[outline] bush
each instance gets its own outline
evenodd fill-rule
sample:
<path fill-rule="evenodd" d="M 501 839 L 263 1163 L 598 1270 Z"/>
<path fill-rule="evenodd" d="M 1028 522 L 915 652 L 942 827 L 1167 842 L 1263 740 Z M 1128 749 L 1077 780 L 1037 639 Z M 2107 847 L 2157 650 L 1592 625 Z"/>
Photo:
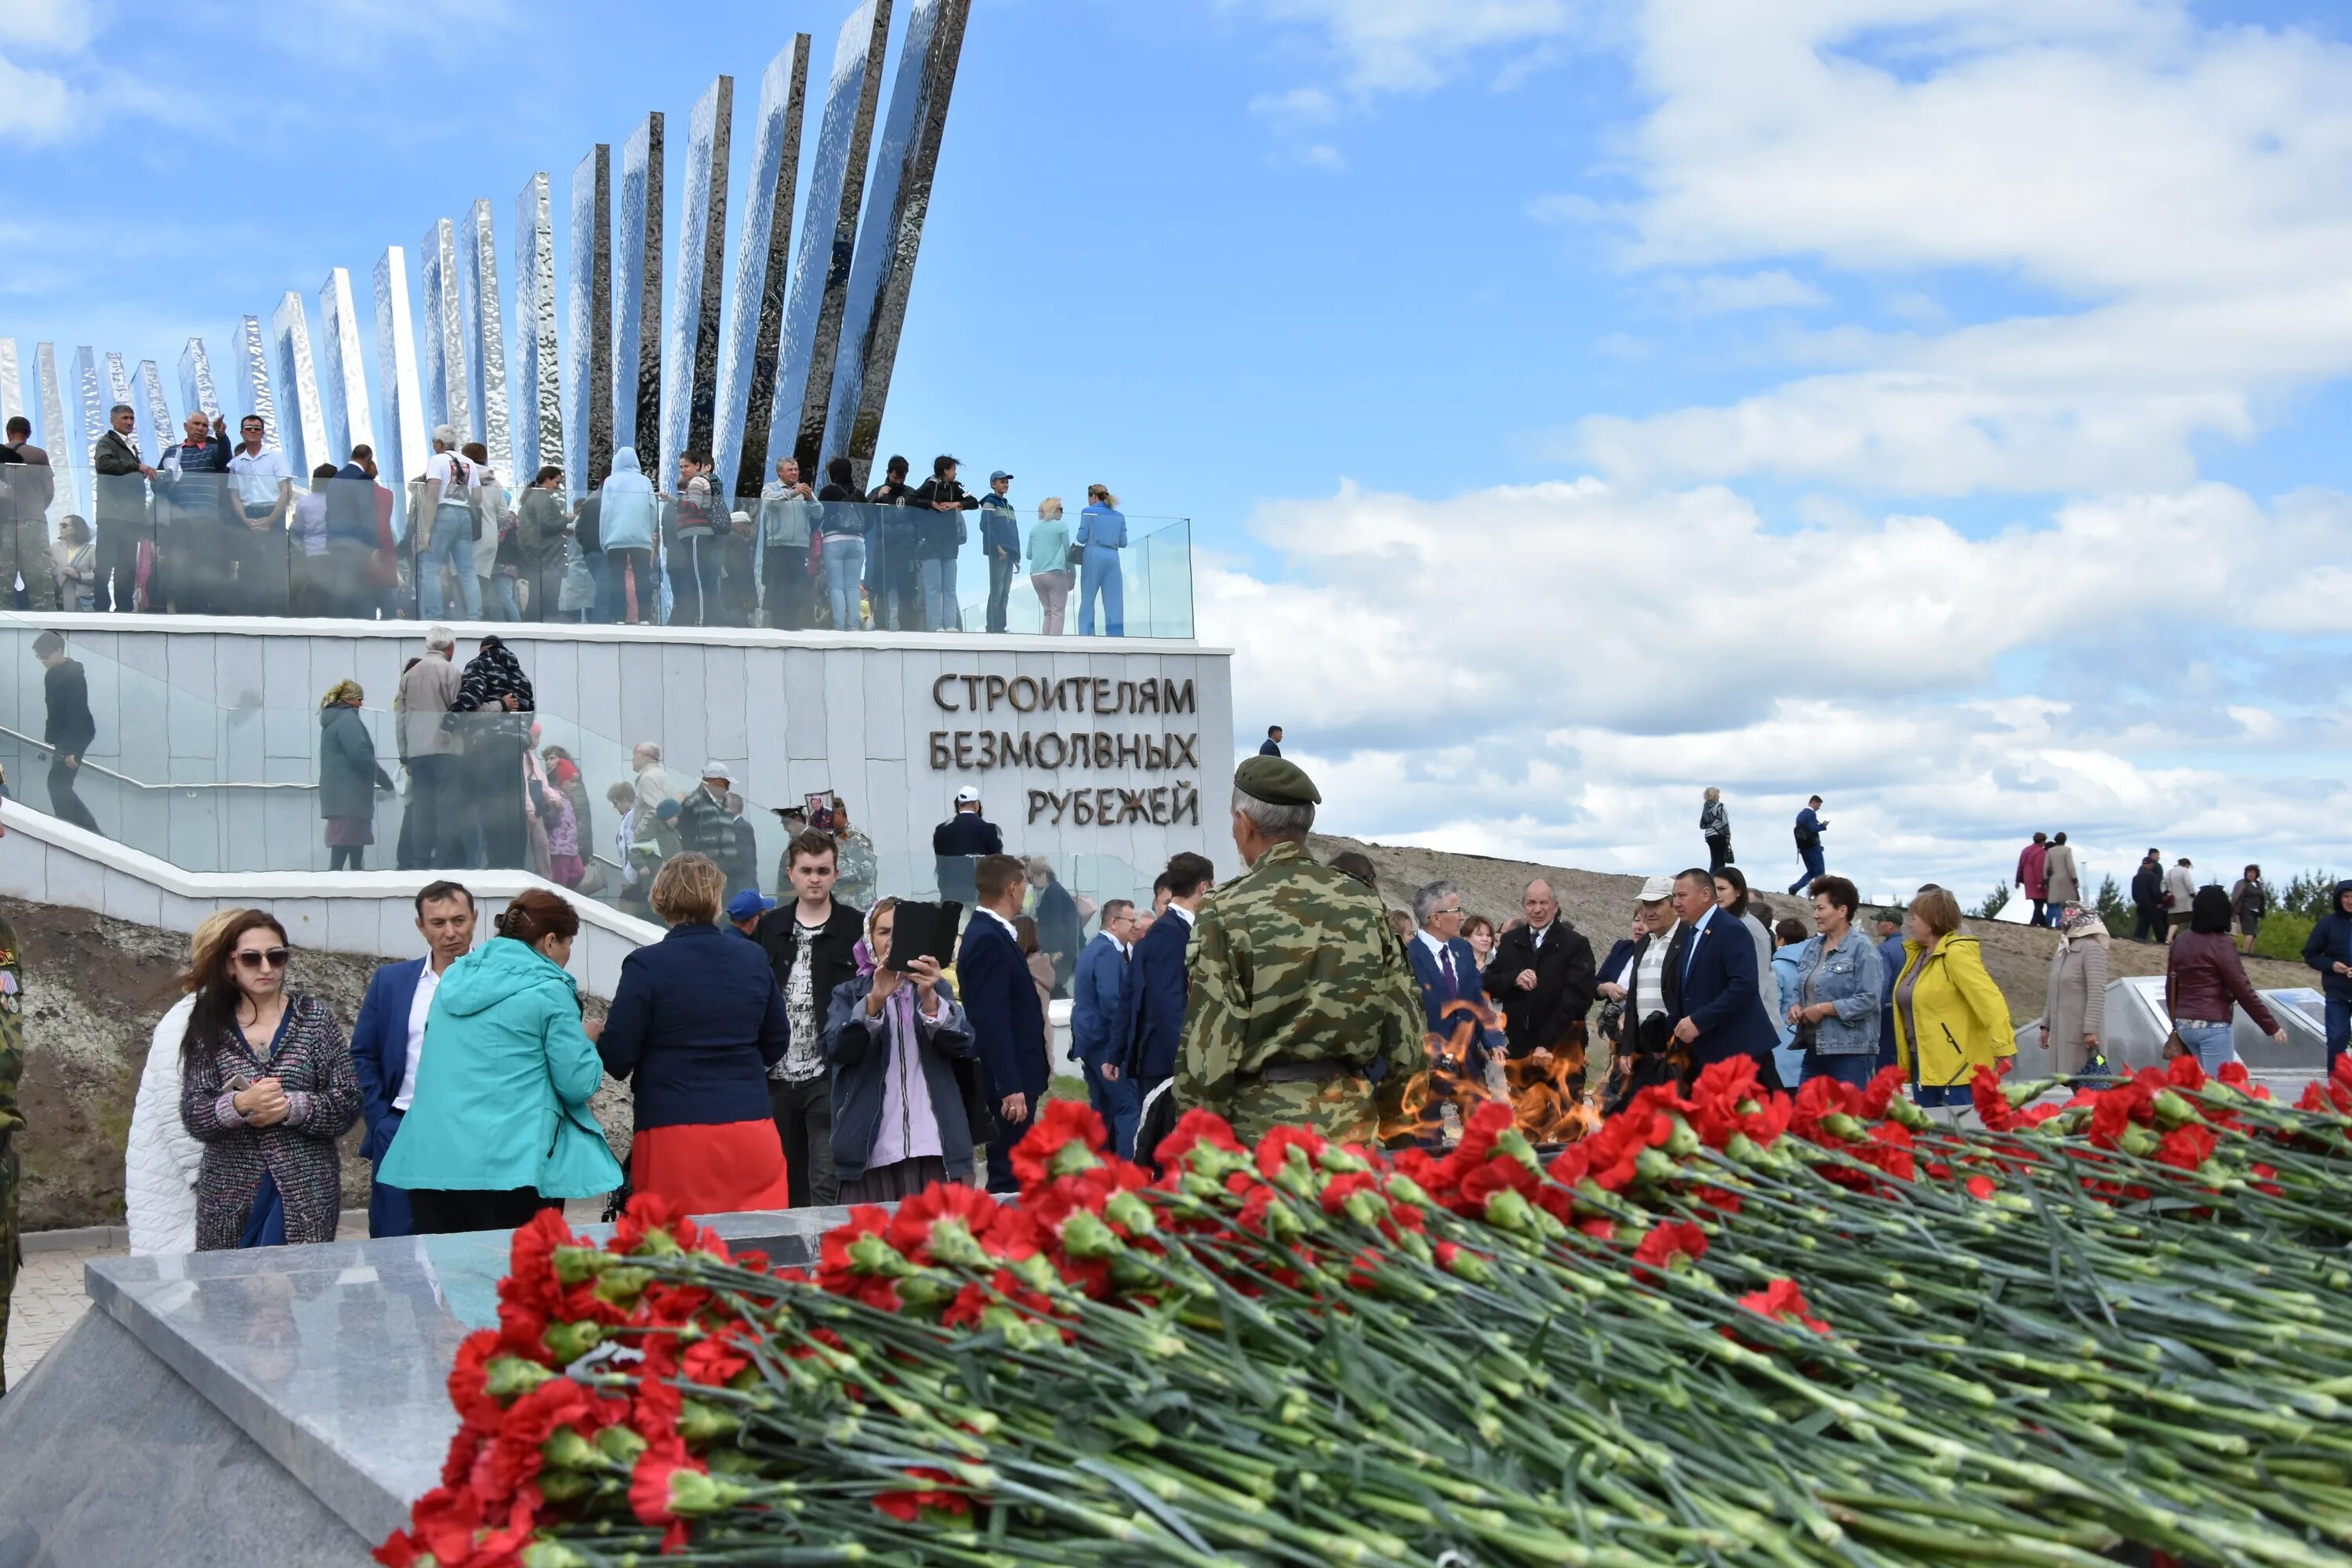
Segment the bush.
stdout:
<path fill-rule="evenodd" d="M 1999 883 L 1988 897 L 1969 913 L 1974 919 L 1991 920 L 1996 918 L 2011 900 L 2012 889 L 2005 880 Z"/>
<path fill-rule="evenodd" d="M 2135 912 L 2115 878 L 2111 874 L 2104 879 L 2096 897 L 2095 908 L 2111 937 L 2129 938 L 2135 930 Z"/>
<path fill-rule="evenodd" d="M 2307 924 L 2330 910 L 2334 901 L 2334 891 L 2337 878 L 2322 868 L 2297 874 L 2276 896 L 2274 914 L 2281 911 L 2305 917 Z"/>
<path fill-rule="evenodd" d="M 2315 922 L 2313 914 L 2280 910 L 2273 912 L 2263 921 L 2252 950 L 2254 955 L 2301 963 L 2303 948 Z"/>

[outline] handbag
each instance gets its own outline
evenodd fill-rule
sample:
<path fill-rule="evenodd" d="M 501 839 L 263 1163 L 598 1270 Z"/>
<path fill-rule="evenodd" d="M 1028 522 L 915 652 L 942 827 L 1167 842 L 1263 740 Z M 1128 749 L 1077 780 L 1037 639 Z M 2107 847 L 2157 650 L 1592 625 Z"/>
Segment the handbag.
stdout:
<path fill-rule="evenodd" d="M 2189 1054 L 2190 1049 L 2179 1035 L 2177 1026 L 2169 1028 L 2163 1044 L 2161 1053 L 2163 1059 L 2168 1060 Z M 2168 957 L 2165 986 L 2165 997 L 2168 1018 L 2171 1015 L 2174 1004 L 2174 978 L 2170 971 Z"/>
<path fill-rule="evenodd" d="M 560 612 L 572 613 L 593 608 L 596 597 L 596 585 L 594 576 L 586 561 L 584 552 L 575 541 L 567 540 L 565 543 L 565 561 L 563 574 L 557 594 L 557 607 Z"/>

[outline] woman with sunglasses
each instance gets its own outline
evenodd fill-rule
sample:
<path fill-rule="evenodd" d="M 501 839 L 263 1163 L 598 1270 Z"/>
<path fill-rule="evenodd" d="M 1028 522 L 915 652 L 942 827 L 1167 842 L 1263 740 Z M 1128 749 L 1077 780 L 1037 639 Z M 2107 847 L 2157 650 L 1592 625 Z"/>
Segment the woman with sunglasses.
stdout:
<path fill-rule="evenodd" d="M 328 1242 L 335 1237 L 341 1204 L 338 1138 L 359 1116 L 361 1097 L 354 1062 L 339 1023 L 324 1002 L 285 987 L 290 950 L 280 922 L 266 910 L 246 910 L 202 946 L 182 984 L 194 996 L 182 1048 L 181 1118 L 188 1131 L 205 1146 L 197 1184 L 197 1250 Z"/>

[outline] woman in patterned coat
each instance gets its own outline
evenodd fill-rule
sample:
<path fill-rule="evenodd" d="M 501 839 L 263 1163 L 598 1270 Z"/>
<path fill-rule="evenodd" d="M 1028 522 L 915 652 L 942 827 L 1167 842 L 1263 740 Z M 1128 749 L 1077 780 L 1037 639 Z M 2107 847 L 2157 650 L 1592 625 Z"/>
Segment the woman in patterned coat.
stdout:
<path fill-rule="evenodd" d="M 284 986 L 290 951 L 282 926 L 267 910 L 244 910 L 203 948 L 184 981 L 194 1002 L 182 1048 L 181 1118 L 188 1131 L 205 1146 L 197 1185 L 197 1250 L 326 1242 L 334 1239 L 341 1208 L 340 1160 L 335 1140 L 356 1121 L 362 1104 L 355 1067 L 340 1025 L 326 1004 Z"/>

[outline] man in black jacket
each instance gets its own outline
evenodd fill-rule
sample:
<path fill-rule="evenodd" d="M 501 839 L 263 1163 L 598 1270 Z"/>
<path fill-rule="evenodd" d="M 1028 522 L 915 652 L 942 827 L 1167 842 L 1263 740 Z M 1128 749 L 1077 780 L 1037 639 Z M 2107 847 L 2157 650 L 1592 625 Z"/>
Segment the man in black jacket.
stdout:
<path fill-rule="evenodd" d="M 1586 1043 L 1585 1019 L 1596 995 L 1597 977 L 1591 943 L 1563 918 L 1549 883 L 1539 879 L 1528 882 L 1521 899 L 1527 923 L 1504 933 L 1482 978 L 1487 995 L 1504 1008 L 1508 1055 L 1514 1059 L 1526 1058 L 1539 1049 L 1560 1055 L 1582 1055 Z"/>
<path fill-rule="evenodd" d="M 45 743 L 55 750 L 47 782 L 54 816 L 95 835 L 100 831 L 94 817 L 75 792 L 76 775 L 97 729 L 89 703 L 86 675 L 79 662 L 66 657 L 64 640 L 56 631 L 44 631 L 34 640 L 33 651 L 43 666 L 46 705 Z"/>
<path fill-rule="evenodd" d="M 144 461 L 136 430 L 136 413 L 128 404 L 115 404 L 110 411 L 110 427 L 94 446 L 96 548 L 95 609 L 128 612 L 134 609 L 138 543 L 153 538 L 148 512 L 147 481 L 156 477 L 157 470 Z"/>
<path fill-rule="evenodd" d="M 2131 893 L 2136 913 L 2134 940 L 2162 944 L 2168 940 L 2168 928 L 2163 899 L 2165 873 L 2158 850 L 2152 847 L 2135 873 L 2131 884 Z"/>
<path fill-rule="evenodd" d="M 908 484 L 908 464 L 903 456 L 891 456 L 886 466 L 886 480 L 866 497 L 870 505 L 889 509 L 875 517 L 868 539 L 871 569 L 866 580 L 876 592 L 875 629 L 925 630 L 919 586 L 919 561 L 923 514 L 913 510 L 919 491 Z"/>
<path fill-rule="evenodd" d="M 699 788 L 688 791 L 681 800 L 677 826 L 682 850 L 702 854 L 713 861 L 729 879 L 728 897 L 756 884 L 756 867 L 739 867 L 735 814 L 728 805 L 732 784 L 727 765 L 714 760 L 705 764 Z"/>
<path fill-rule="evenodd" d="M 956 571 L 958 552 L 968 538 L 968 527 L 960 513 L 978 508 L 980 502 L 964 489 L 958 478 L 959 460 L 943 454 L 935 459 L 933 476 L 915 494 L 913 505 L 923 514 L 919 527 L 920 585 L 927 630 L 961 629 Z"/>
<path fill-rule="evenodd" d="M 831 1073 L 818 1048 L 833 992 L 856 975 L 855 950 L 864 932 L 862 912 L 832 898 L 838 873 L 837 846 L 828 834 L 803 830 L 791 840 L 784 854 L 793 901 L 763 915 L 753 937 L 767 953 L 785 1005 L 792 1043 L 770 1074 L 770 1101 L 784 1147 L 793 1206 L 831 1206 L 839 1200 L 831 1143 Z"/>
<path fill-rule="evenodd" d="M 1003 837 L 997 826 L 982 817 L 981 794 L 977 787 L 967 785 L 957 792 L 954 816 L 935 828 L 933 844 L 940 898 L 963 903 L 968 910 L 978 902 L 972 867 L 980 856 L 1003 853 Z"/>

